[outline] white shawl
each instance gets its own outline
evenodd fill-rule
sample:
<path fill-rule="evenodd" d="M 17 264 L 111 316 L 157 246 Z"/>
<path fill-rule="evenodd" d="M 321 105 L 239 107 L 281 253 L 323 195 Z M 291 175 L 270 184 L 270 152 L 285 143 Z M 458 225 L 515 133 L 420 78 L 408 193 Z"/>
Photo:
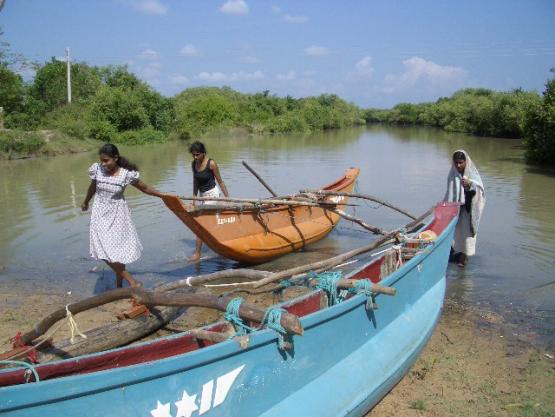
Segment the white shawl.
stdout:
<path fill-rule="evenodd" d="M 476 190 L 476 193 L 472 200 L 471 207 L 471 228 L 470 232 L 473 237 L 476 235 L 485 204 L 485 191 L 482 179 L 477 169 L 466 151 L 462 150 L 458 150 L 453 153 L 462 152 L 466 158 L 466 166 L 463 175 L 459 173 L 453 161 L 447 179 L 447 190 L 443 201 L 451 201 L 465 204 L 465 196 L 462 181 L 464 176 L 471 181 L 471 188 Z"/>

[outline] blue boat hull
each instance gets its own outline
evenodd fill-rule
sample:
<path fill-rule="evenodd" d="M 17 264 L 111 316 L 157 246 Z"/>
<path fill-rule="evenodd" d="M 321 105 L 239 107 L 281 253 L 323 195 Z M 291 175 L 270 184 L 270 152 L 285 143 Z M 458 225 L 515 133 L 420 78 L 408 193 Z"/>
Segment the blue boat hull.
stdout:
<path fill-rule="evenodd" d="M 379 284 L 395 287 L 398 294 L 394 297 L 376 295 L 379 310 L 366 310 L 366 296 L 357 295 L 340 304 L 301 318 L 305 332 L 302 337 L 295 337 L 293 352 L 284 353 L 278 350 L 275 332 L 267 330 L 251 334 L 248 348 L 243 349 L 232 340 L 181 355 L 131 366 L 31 383 L 0 388 L 0 415 L 24 417 L 67 416 L 150 416 L 154 417 L 227 416 L 262 416 L 266 417 L 315 416 L 362 416 L 386 394 L 406 373 L 428 341 L 440 316 L 445 292 L 445 273 L 456 220 L 455 216 L 432 246 L 413 258 Z"/>

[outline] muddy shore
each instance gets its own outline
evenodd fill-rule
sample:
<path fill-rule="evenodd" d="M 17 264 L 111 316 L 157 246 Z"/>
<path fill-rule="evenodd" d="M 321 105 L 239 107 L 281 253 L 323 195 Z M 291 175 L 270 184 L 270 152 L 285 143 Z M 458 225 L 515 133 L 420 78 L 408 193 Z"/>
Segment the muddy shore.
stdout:
<path fill-rule="evenodd" d="M 487 416 L 546 417 L 555 415 L 555 363 L 551 353 L 505 334 L 496 324 L 496 318 L 489 313 L 470 309 L 448 298 L 439 324 L 423 353 L 402 381 L 366 416 L 371 417 L 425 416 L 436 417 Z M 9 338 L 14 336 L 17 331 L 26 331 L 46 314 L 68 303 L 75 301 L 75 297 L 70 294 L 40 294 L 24 296 L 4 291 L 0 294 L 0 352 L 10 349 Z M 85 331 L 104 323 L 117 320 L 114 314 L 129 307 L 128 302 L 123 301 L 76 315 L 80 330 Z M 69 336 L 66 326 L 62 326 L 55 336 L 60 339 Z M 217 318 L 203 313 L 199 311 L 197 315 L 207 321 Z"/>

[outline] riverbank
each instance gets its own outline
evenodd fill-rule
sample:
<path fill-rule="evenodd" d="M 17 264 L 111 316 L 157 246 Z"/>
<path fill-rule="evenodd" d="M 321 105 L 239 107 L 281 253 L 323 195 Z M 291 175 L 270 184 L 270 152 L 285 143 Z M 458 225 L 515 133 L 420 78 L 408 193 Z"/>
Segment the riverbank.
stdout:
<path fill-rule="evenodd" d="M 369 413 L 367 417 L 419 416 L 442 417 L 482 416 L 517 417 L 544 417 L 553 416 L 555 412 L 555 363 L 550 353 L 544 352 L 531 345 L 504 335 L 501 330 L 491 326 L 495 321 L 495 315 L 482 311 L 472 310 L 448 298 L 443 313 L 437 328 L 424 351 L 410 371 L 392 391 Z M 71 294 L 39 294 L 23 296 L 3 291 L 0 295 L 0 352 L 11 348 L 8 339 L 20 331 L 25 331 L 45 315 L 62 305 L 75 301 Z M 129 307 L 128 302 L 118 302 L 76 316 L 81 331 L 85 331 L 106 322 L 115 321 L 115 313 Z M 68 336 L 68 331 L 64 325 L 55 336 L 62 338 Z"/>
<path fill-rule="evenodd" d="M 23 131 L 6 129 L 0 129 L 0 160 L 7 160 L 24 159 L 38 157 L 48 157 L 89 151 L 99 147 L 100 141 L 88 138 L 82 139 L 75 138 L 56 130 Z"/>

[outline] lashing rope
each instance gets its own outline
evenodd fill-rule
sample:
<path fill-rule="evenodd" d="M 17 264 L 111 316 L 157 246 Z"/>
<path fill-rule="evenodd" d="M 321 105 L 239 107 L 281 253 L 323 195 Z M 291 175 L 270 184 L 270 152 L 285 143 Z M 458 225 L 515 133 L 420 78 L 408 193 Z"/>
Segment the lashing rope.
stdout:
<path fill-rule="evenodd" d="M 367 297 L 366 308 L 368 310 L 374 310 L 374 295 L 372 291 L 372 284 L 371 280 L 367 279 L 359 279 L 354 282 L 354 287 L 350 288 L 349 291 L 352 294 L 356 294 L 363 293 Z"/>
<path fill-rule="evenodd" d="M 328 306 L 332 306 L 337 304 L 341 302 L 344 297 L 340 294 L 338 294 L 337 287 L 337 283 L 342 276 L 342 271 L 337 271 L 333 272 L 324 272 L 317 274 L 313 272 L 309 272 L 309 277 L 318 281 L 315 287 L 323 290 L 327 293 L 328 297 Z"/>
<path fill-rule="evenodd" d="M 244 301 L 244 299 L 240 297 L 236 297 L 231 300 L 226 307 L 226 311 L 224 315 L 224 319 L 231 323 L 234 327 L 236 334 L 240 336 L 246 335 L 254 330 L 253 328 L 245 324 L 242 319 L 239 315 L 239 310 L 240 306 Z"/>
<path fill-rule="evenodd" d="M 259 328 L 251 327 L 245 324 L 243 320 L 239 315 L 239 309 L 244 300 L 244 299 L 240 297 L 234 298 L 228 303 L 224 317 L 228 321 L 234 326 L 236 334 L 239 336 L 243 336 L 256 330 L 260 330 L 264 326 L 275 331 L 278 336 L 278 343 L 279 349 L 284 350 L 285 344 L 284 336 L 287 334 L 287 330 L 281 325 L 281 320 L 282 314 L 287 311 L 277 307 L 269 307 L 266 311 L 264 315 Z"/>
<path fill-rule="evenodd" d="M 35 379 L 35 382 L 39 382 L 40 380 L 39 376 L 33 365 L 29 363 L 23 361 L 9 360 L 2 360 L 1 359 L 0 364 L 13 365 L 17 365 L 26 368 L 25 374 L 30 371 L 34 375 Z M 27 382 L 29 382 L 28 379 Z"/>
<path fill-rule="evenodd" d="M 264 325 L 268 328 L 273 330 L 277 333 L 278 337 L 278 343 L 279 349 L 284 350 L 285 344 L 284 337 L 287 333 L 286 329 L 281 325 L 281 320 L 282 314 L 286 311 L 277 307 L 271 307 L 266 310 L 261 324 Z"/>

